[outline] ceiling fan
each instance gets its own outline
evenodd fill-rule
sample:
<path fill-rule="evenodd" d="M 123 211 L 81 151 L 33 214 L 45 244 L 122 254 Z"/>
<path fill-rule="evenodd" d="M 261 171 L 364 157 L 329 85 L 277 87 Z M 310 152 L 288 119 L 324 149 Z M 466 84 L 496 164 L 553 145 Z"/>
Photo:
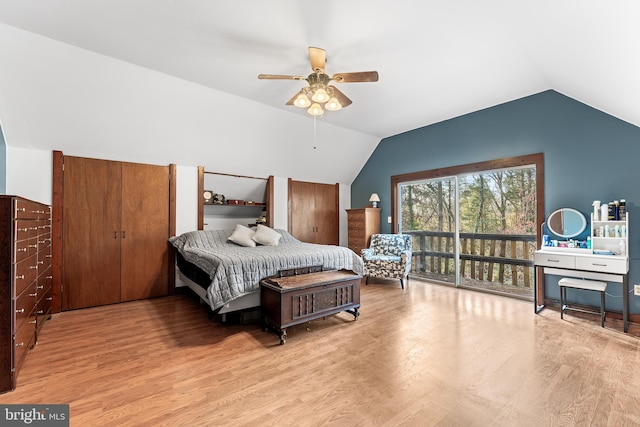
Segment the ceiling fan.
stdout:
<path fill-rule="evenodd" d="M 303 88 L 288 101 L 285 105 L 294 105 L 301 108 L 308 108 L 308 113 L 315 116 L 324 114 L 323 107 L 331 111 L 336 111 L 351 104 L 351 100 L 333 85 L 329 82 L 341 83 L 362 82 L 378 82 L 378 75 L 377 71 L 342 73 L 337 73 L 330 77 L 325 73 L 326 53 L 324 49 L 313 47 L 308 48 L 311 67 L 313 72 L 306 77 L 300 76 L 265 74 L 259 74 L 258 79 L 291 80 L 304 80 L 308 81 L 308 86 Z"/>

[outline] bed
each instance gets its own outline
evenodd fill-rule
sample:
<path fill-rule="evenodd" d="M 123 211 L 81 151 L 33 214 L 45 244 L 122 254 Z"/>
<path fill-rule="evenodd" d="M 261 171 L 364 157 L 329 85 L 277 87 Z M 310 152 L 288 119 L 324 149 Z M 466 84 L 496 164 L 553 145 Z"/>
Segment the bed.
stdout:
<path fill-rule="evenodd" d="M 235 230 L 212 230 L 192 231 L 168 239 L 177 251 L 177 264 L 181 280 L 207 303 L 213 311 L 220 314 L 260 305 L 260 279 L 275 275 L 282 270 L 321 265 L 326 269 L 349 269 L 359 274 L 363 274 L 363 263 L 360 257 L 350 249 L 340 246 L 305 243 L 298 240 L 285 230 L 275 229 L 281 236 L 276 246 L 258 245 L 254 247 L 244 247 L 228 240 Z"/>

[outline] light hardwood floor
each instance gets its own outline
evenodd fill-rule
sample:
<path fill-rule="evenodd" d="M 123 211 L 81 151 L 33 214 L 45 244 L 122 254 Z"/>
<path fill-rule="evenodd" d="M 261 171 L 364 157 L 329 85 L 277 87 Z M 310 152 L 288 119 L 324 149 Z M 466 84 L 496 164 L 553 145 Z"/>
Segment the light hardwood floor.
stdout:
<path fill-rule="evenodd" d="M 632 324 L 629 334 L 622 334 L 620 323 L 611 321 L 603 330 L 595 317 L 578 318 L 568 314 L 562 322 L 557 311 L 548 309 L 535 316 L 533 303 L 411 280 L 404 291 L 396 281 L 372 281 L 362 288 L 361 317 L 356 321 L 345 313 L 288 329 L 288 344 L 281 346 L 275 334 L 264 332 L 258 324 L 227 326 L 207 319 L 205 307 L 189 296 L 183 295 L 66 312 L 46 323 L 37 347 L 28 354 L 15 391 L 0 395 L 0 403 L 70 403 L 71 426 L 155 425 L 186 426 L 250 425 L 305 426 L 329 425 L 510 426 L 640 426 L 640 376 L 639 327 Z"/>

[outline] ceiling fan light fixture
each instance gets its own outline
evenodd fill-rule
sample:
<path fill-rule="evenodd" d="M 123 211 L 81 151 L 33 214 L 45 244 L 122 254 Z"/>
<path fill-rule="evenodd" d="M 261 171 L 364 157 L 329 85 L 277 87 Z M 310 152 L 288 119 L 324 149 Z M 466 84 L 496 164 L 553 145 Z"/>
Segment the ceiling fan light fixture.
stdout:
<path fill-rule="evenodd" d="M 307 95 L 301 90 L 294 102 L 294 105 L 301 108 L 305 108 L 310 107 L 311 103 Z"/>
<path fill-rule="evenodd" d="M 259 74 L 257 78 L 271 80 L 293 80 L 306 81 L 308 85 L 291 97 L 284 105 L 306 108 L 309 114 L 315 116 L 322 116 L 324 112 L 323 108 L 329 111 L 337 111 L 347 107 L 352 104 L 351 100 L 331 83 L 377 82 L 379 78 L 377 71 L 372 71 L 337 73 L 330 76 L 325 72 L 326 58 L 325 50 L 317 47 L 309 47 L 309 58 L 312 71 L 307 77 L 296 75 L 266 74 Z"/>
<path fill-rule="evenodd" d="M 325 105 L 325 108 L 330 111 L 337 111 L 341 109 L 342 107 L 337 98 L 334 96 L 335 97 L 331 97 Z"/>
<path fill-rule="evenodd" d="M 323 114 L 324 112 L 320 105 L 317 103 L 313 103 L 307 111 L 310 114 L 314 116 L 319 116 Z"/>
<path fill-rule="evenodd" d="M 320 88 L 315 89 L 313 94 L 312 96 L 312 100 L 318 103 L 323 103 L 329 100 L 329 96 L 327 92 L 324 88 L 320 87 Z"/>

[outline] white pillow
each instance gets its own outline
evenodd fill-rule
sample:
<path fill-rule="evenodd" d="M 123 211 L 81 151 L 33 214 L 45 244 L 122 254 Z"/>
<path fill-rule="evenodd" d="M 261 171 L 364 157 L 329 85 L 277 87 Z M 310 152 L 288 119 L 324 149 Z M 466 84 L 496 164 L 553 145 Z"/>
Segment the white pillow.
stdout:
<path fill-rule="evenodd" d="M 252 238 L 255 242 L 262 245 L 273 246 L 277 246 L 281 237 L 280 233 L 266 226 L 259 224 L 255 233 Z"/>
<path fill-rule="evenodd" d="M 256 232 L 245 226 L 238 224 L 235 228 L 231 236 L 227 239 L 239 245 L 246 247 L 256 247 L 256 242 L 252 238 Z"/>

